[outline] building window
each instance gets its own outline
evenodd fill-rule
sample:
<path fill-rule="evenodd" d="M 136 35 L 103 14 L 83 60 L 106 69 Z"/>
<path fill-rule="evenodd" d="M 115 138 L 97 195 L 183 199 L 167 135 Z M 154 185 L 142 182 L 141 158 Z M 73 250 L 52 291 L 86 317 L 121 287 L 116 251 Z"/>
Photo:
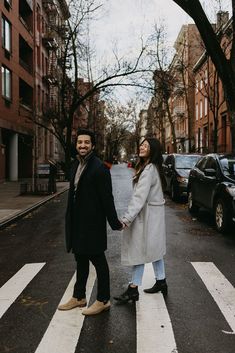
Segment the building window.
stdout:
<path fill-rule="evenodd" d="M 204 115 L 206 116 L 208 112 L 208 99 L 209 98 L 205 97 L 204 104 Z"/>
<path fill-rule="evenodd" d="M 12 0 L 4 0 L 4 4 L 5 8 L 9 11 L 12 5 Z"/>
<path fill-rule="evenodd" d="M 196 103 L 195 112 L 196 116 L 196 120 L 198 120 L 198 103 Z"/>
<path fill-rule="evenodd" d="M 39 69 L 41 65 L 40 48 L 39 46 L 38 46 L 36 47 L 37 59 L 37 65 Z"/>
<path fill-rule="evenodd" d="M 12 96 L 11 91 L 12 79 L 11 75 L 11 71 L 7 68 L 3 66 L 2 67 L 2 96 L 7 99 L 10 100 L 11 100 Z"/>
<path fill-rule="evenodd" d="M 3 15 L 2 20 L 2 45 L 4 49 L 10 52 L 11 50 L 11 24 Z"/>
<path fill-rule="evenodd" d="M 205 70 L 205 85 L 207 85 L 208 81 L 208 70 Z"/>
<path fill-rule="evenodd" d="M 197 152 L 198 150 L 198 133 L 196 133 L 195 136 L 195 146 Z"/>
<path fill-rule="evenodd" d="M 201 78 L 200 83 L 200 90 L 204 89 L 203 88 L 203 80 Z"/>
<path fill-rule="evenodd" d="M 203 114 L 203 103 L 201 99 L 200 101 L 200 118 L 202 118 Z"/>
<path fill-rule="evenodd" d="M 40 8 L 41 7 L 37 6 L 37 29 L 40 33 L 41 25 L 41 19 Z"/>
<path fill-rule="evenodd" d="M 198 90 L 199 87 L 199 83 L 197 79 L 196 81 L 196 93 L 198 93 L 199 89 Z"/>

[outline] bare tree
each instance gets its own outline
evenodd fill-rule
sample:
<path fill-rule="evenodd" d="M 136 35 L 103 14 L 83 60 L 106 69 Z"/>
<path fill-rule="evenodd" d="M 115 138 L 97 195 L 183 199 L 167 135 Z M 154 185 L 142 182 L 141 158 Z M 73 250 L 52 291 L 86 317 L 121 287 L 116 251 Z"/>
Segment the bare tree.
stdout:
<path fill-rule="evenodd" d="M 94 53 L 89 40 L 89 24 L 102 8 L 102 4 L 95 0 L 72 0 L 68 3 L 71 16 L 68 20 L 64 38 L 64 44 L 60 51 L 57 61 L 61 67 L 61 74 L 56 80 L 60 86 L 59 105 L 51 107 L 45 107 L 43 118 L 34 122 L 50 131 L 59 141 L 65 153 L 65 164 L 68 171 L 71 159 L 72 133 L 74 115 L 78 108 L 82 106 L 86 106 L 87 101 L 98 94 L 103 94 L 108 91 L 109 92 L 115 87 L 139 87 L 146 88 L 146 82 L 142 80 L 144 75 L 152 70 L 144 62 L 144 56 L 146 52 L 146 48 L 141 40 L 139 52 L 134 60 L 128 60 L 125 58 L 119 58 L 114 51 L 115 62 L 112 66 L 108 65 L 104 66 L 101 71 L 95 74 L 92 64 L 92 57 Z M 79 77 L 86 77 L 90 84 L 85 92 L 79 89 Z M 92 129 L 94 126 L 92 111 L 90 111 L 87 127 Z"/>
<path fill-rule="evenodd" d="M 106 116 L 108 121 L 106 131 L 106 159 L 112 162 L 114 156 L 120 158 L 122 150 L 128 156 L 136 154 L 138 149 L 140 137 L 139 130 L 139 121 L 137 103 L 135 99 L 130 99 L 124 106 L 117 102 L 109 102 L 106 108 Z"/>
<path fill-rule="evenodd" d="M 157 67 L 154 73 L 153 78 L 155 86 L 155 95 L 158 107 L 161 107 L 161 114 L 157 114 L 156 117 L 162 120 L 164 118 L 162 113 L 165 112 L 171 128 L 173 148 L 174 152 L 178 151 L 177 150 L 176 138 L 175 127 L 173 117 L 170 105 L 170 96 L 175 83 L 173 77 L 170 72 L 169 67 L 169 58 L 168 49 L 165 44 L 166 40 L 166 32 L 164 26 L 162 25 L 159 26 L 155 25 L 155 30 L 153 35 L 150 39 L 155 41 L 156 48 L 150 53 L 155 61 L 155 67 Z M 162 121 L 156 125 L 163 127 Z"/>

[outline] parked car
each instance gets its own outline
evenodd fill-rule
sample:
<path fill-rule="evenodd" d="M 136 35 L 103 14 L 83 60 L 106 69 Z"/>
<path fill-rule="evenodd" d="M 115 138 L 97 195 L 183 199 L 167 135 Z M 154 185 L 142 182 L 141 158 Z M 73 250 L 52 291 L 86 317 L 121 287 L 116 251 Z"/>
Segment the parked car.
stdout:
<path fill-rule="evenodd" d="M 194 213 L 198 211 L 200 207 L 205 208 L 213 213 L 217 231 L 222 232 L 226 231 L 231 223 L 235 220 L 235 155 L 208 154 L 201 159 L 190 172 L 188 187 L 188 206 L 189 212 Z"/>
<path fill-rule="evenodd" d="M 201 155 L 195 154 L 178 154 L 174 153 L 168 155 L 165 160 L 163 164 L 163 170 L 166 180 L 166 189 L 165 191 L 170 193 L 172 200 L 177 201 L 184 193 L 187 194 L 188 177 L 191 169 L 201 157 Z"/>

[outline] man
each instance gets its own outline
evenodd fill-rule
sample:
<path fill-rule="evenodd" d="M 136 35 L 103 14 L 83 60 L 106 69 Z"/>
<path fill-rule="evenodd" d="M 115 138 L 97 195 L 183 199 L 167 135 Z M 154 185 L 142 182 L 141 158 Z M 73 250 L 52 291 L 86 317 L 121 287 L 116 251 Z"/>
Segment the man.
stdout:
<path fill-rule="evenodd" d="M 69 310 L 78 307 L 82 307 L 86 306 L 86 284 L 89 273 L 89 260 L 94 265 L 97 275 L 97 300 L 88 308 L 81 312 L 85 315 L 93 315 L 98 314 L 110 308 L 110 291 L 109 270 L 104 251 L 107 249 L 107 241 L 106 218 L 113 230 L 118 230 L 122 229 L 122 224 L 118 219 L 114 203 L 110 171 L 94 154 L 95 142 L 95 138 L 93 132 L 84 129 L 78 131 L 76 148 L 78 153 L 77 158 L 72 166 L 70 186 L 66 216 L 66 244 L 68 252 L 73 251 L 77 265 L 77 277 L 72 298 L 65 304 L 59 306 L 58 310 Z"/>

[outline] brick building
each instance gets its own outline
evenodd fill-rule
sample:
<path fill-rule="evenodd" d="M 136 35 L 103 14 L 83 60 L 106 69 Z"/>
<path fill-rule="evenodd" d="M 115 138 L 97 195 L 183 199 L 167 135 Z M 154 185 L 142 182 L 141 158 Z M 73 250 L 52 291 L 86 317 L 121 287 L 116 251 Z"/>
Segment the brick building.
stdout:
<path fill-rule="evenodd" d="M 35 84 L 36 116 L 36 120 L 44 125 L 47 117 L 50 119 L 49 112 L 59 112 L 61 103 L 60 94 L 60 87 L 62 79 L 63 70 L 61 65 L 63 57 L 64 41 L 66 37 L 66 21 L 70 16 L 67 5 L 65 0 L 36 0 L 35 11 Z M 36 130 L 37 141 L 36 146 L 36 158 L 38 163 L 43 163 L 51 159 L 55 161 L 61 161 L 63 158 L 63 152 L 60 145 L 54 135 L 44 128 L 37 125 Z M 46 127 L 52 128 L 49 121 Z"/>
<path fill-rule="evenodd" d="M 194 67 L 194 72 L 196 84 L 195 95 L 195 146 L 197 151 L 205 153 L 212 152 L 231 152 L 231 136 L 229 120 L 229 116 L 224 98 L 223 88 L 217 72 L 210 58 L 205 51 Z M 229 12 L 218 12 L 217 17 L 216 29 L 218 35 L 221 39 L 221 45 L 225 52 L 227 57 L 229 57 L 231 48 L 232 20 L 229 20 Z"/>
<path fill-rule="evenodd" d="M 0 180 L 15 180 L 31 177 L 35 171 L 37 162 L 45 162 L 49 157 L 56 160 L 60 158 L 58 144 L 53 135 L 38 127 L 32 122 L 41 120 L 45 106 L 58 104 L 58 87 L 52 77 L 56 77 L 54 70 L 58 67 L 57 59 L 59 50 L 61 50 L 64 30 L 60 31 L 69 15 L 65 0 L 5 0 L 0 2 L 1 38 L 2 43 L 0 53 L 1 77 L 0 116 Z"/>
<path fill-rule="evenodd" d="M 0 2 L 1 32 L 1 40 L 2 44 L 0 50 L 1 78 L 0 113 L 0 180 L 8 179 L 15 180 L 19 178 L 28 177 L 32 176 L 33 155 L 32 157 L 34 129 L 32 122 L 27 118 L 32 116 L 34 101 L 33 93 L 34 85 L 34 67 L 33 63 L 34 55 L 33 20 L 33 2 L 24 0 L 18 1 L 5 0 Z"/>
<path fill-rule="evenodd" d="M 183 25 L 179 33 L 174 45 L 176 52 L 169 69 L 173 80 L 172 85 L 173 88 L 170 95 L 170 108 L 175 131 L 176 139 L 177 152 L 190 152 L 194 147 L 194 134 L 195 96 L 195 80 L 193 72 L 193 67 L 202 53 L 203 47 L 200 35 L 195 24 L 189 24 L 187 25 Z M 173 153 L 172 146 L 172 131 L 169 131 L 169 133 L 166 137 L 166 150 Z"/>

